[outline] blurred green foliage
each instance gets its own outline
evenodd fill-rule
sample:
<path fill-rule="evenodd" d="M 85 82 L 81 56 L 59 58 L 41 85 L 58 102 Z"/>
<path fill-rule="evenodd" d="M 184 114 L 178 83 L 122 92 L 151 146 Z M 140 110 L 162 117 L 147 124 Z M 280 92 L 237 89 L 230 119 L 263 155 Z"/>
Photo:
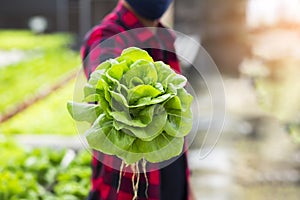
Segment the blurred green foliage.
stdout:
<path fill-rule="evenodd" d="M 39 89 L 41 90 L 46 87 L 57 82 L 60 77 L 71 70 L 77 68 L 80 64 L 79 54 L 69 49 L 68 47 L 71 43 L 71 38 L 67 35 L 56 34 L 50 35 L 35 35 L 29 32 L 22 31 L 20 32 L 4 32 L 0 32 L 0 50 L 17 49 L 31 50 L 26 59 L 18 63 L 3 67 L 0 67 L 0 113 L 5 110 L 15 106 L 16 104 L 21 102 L 37 91 Z"/>
<path fill-rule="evenodd" d="M 67 150 L 63 149 L 56 150 L 45 148 L 26 149 L 21 147 L 10 141 L 1 140 L 0 145 L 0 170 L 0 200 L 13 200 L 28 199 L 32 200 L 39 199 L 45 200 L 52 199 L 70 199 L 79 200 L 86 198 L 87 195 L 90 188 L 90 178 L 91 174 L 90 163 L 91 156 L 87 151 L 83 151 L 78 152 L 75 158 L 67 168 L 61 167 L 61 162 L 66 154 Z"/>
<path fill-rule="evenodd" d="M 62 88 L 56 91 L 44 99 L 36 103 L 22 112 L 18 114 L 11 119 L 4 123 L 0 124 L 0 132 L 6 134 L 20 134 L 24 133 L 31 134 L 56 134 L 71 135 L 77 134 L 76 126 L 68 112 L 66 106 L 67 101 L 71 100 L 74 90 L 74 81 L 72 81 Z"/>
<path fill-rule="evenodd" d="M 0 67 L 0 115 L 8 113 L 18 105 L 42 93 L 58 82 L 63 78 L 68 76 L 71 72 L 79 68 L 81 62 L 79 53 L 70 49 L 74 39 L 69 34 L 35 34 L 28 31 L 2 30 L 0 33 L 0 51 L 10 51 L 14 49 L 20 50 L 26 55 L 25 59 L 20 60 L 20 62 Z M 74 90 L 73 83 L 69 83 L 58 91 L 55 92 L 49 96 L 23 111 L 4 123 L 0 124 L 0 133 L 6 133 L 10 134 L 21 133 L 39 133 L 74 134 L 76 131 L 74 124 L 68 114 L 65 107 L 67 101 L 72 99 L 72 94 Z"/>
<path fill-rule="evenodd" d="M 17 49 L 23 50 L 44 49 L 42 50 L 61 48 L 59 47 L 70 45 L 73 41 L 73 39 L 71 35 L 67 34 L 35 34 L 29 31 L 25 30 L 1 30 L 0 33 L 0 49 L 6 50 Z"/>

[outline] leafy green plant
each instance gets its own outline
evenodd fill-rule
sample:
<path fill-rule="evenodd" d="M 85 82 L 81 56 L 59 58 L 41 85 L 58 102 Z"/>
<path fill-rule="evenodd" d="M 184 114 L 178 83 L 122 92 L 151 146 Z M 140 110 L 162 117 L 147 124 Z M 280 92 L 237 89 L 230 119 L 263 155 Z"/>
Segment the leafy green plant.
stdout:
<path fill-rule="evenodd" d="M 91 174 L 90 163 L 90 154 L 85 151 L 80 151 L 67 168 L 61 167 L 61 162 L 67 153 L 66 149 L 55 150 L 48 148 L 24 148 L 11 141 L 7 141 L 4 138 L 4 142 L 0 142 L 0 152 L 2 156 L 0 158 L 0 199 L 3 200 L 35 199 L 39 200 L 62 199 L 72 199 L 77 200 L 84 199 L 88 194 L 90 186 L 90 178 Z"/>
<path fill-rule="evenodd" d="M 0 123 L 0 132 L 7 135 L 16 134 L 52 134 L 73 135 L 77 133 L 76 127 L 72 120 L 72 119 L 65 108 L 65 103 L 73 97 L 74 81 L 72 81 L 66 85 L 62 88 L 54 92 L 43 100 L 37 102 L 25 110 L 4 123 Z"/>
<path fill-rule="evenodd" d="M 137 198 L 140 174 L 139 163 L 141 161 L 143 172 L 147 183 L 146 168 L 147 162 L 158 163 L 172 158 L 179 155 L 183 151 L 184 137 L 188 134 L 192 127 L 192 115 L 190 107 L 193 97 L 184 90 L 187 79 L 183 76 L 175 73 L 169 66 L 162 62 L 154 62 L 151 56 L 145 51 L 135 47 L 124 49 L 119 57 L 102 62 L 91 75 L 89 80 L 84 89 L 84 103 L 68 102 L 68 109 L 73 118 L 78 121 L 85 121 L 93 124 L 85 133 L 90 147 L 101 152 L 121 158 L 122 162 L 120 166 L 119 183 L 117 191 L 119 191 L 123 170 L 125 165 L 131 165 L 133 192 L 134 194 L 133 199 Z M 147 187 L 145 193 L 147 197 Z M 90 104 L 96 102 L 98 104 Z"/>
<path fill-rule="evenodd" d="M 29 98 L 34 94 L 45 89 L 58 81 L 64 75 L 74 69 L 80 65 L 80 61 L 78 53 L 62 48 L 58 49 L 54 49 L 41 52 L 41 55 L 37 57 L 33 57 L 29 59 L 16 64 L 0 68 L 0 100 L 1 98 L 0 107 L 0 114 L 4 111 L 10 109 L 25 100 Z"/>
<path fill-rule="evenodd" d="M 74 39 L 68 34 L 41 34 L 37 35 L 28 31 L 4 30 L 0 30 L 0 51 L 8 51 L 16 49 L 25 52 L 28 57 L 20 62 L 8 65 L 0 68 L 0 118 L 5 115 L 13 112 L 16 108 L 29 102 L 33 99 L 42 95 L 59 82 L 69 76 L 81 63 L 78 52 L 74 51 L 69 48 Z M 15 115 L 10 119 L 0 124 L 0 133 L 11 134 L 27 133 L 48 134 L 74 134 L 76 130 L 67 112 L 60 108 L 67 100 L 72 99 L 73 83 L 62 86 L 62 89 L 55 92 L 48 97 L 34 104 L 25 110 Z"/>
<path fill-rule="evenodd" d="M 119 156 L 127 164 L 132 164 L 140 160 L 144 159 L 150 162 L 159 162 L 167 160 L 180 154 L 183 148 L 184 138 L 189 132 L 192 126 L 192 114 L 190 108 L 192 97 L 184 88 L 186 81 L 185 77 L 176 73 L 167 65 L 162 62 L 154 62 L 147 52 L 137 48 L 134 47 L 123 50 L 120 57 L 106 61 L 99 65 L 89 80 L 84 89 L 85 93 L 85 102 L 98 102 L 98 104 L 78 103 L 69 102 L 68 107 L 69 111 L 74 119 L 80 121 L 86 121 L 92 123 L 91 128 L 87 130 L 86 134 L 87 140 L 91 148 L 98 150 L 107 154 Z"/>

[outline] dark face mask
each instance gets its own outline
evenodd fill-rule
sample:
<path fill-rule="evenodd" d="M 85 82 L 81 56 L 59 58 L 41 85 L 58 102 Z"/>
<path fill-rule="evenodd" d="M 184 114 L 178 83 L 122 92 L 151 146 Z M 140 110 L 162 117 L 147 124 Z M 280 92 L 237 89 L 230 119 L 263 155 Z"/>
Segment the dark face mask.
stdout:
<path fill-rule="evenodd" d="M 168 8 L 172 1 L 173 0 L 126 0 L 131 7 L 133 8 L 136 13 L 148 19 L 155 20 L 160 18 Z"/>

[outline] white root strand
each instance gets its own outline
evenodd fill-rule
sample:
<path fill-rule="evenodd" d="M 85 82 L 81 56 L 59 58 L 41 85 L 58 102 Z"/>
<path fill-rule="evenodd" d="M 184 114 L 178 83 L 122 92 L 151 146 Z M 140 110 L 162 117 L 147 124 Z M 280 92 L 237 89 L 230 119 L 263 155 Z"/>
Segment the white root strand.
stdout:
<path fill-rule="evenodd" d="M 120 168 L 119 178 L 117 190 L 117 193 L 119 193 L 120 187 L 121 186 L 122 172 L 125 165 L 125 163 L 122 159 L 122 162 Z"/>
<path fill-rule="evenodd" d="M 132 199 L 132 200 L 136 200 L 137 198 L 137 190 L 135 181 L 136 171 L 136 163 L 132 164 L 131 163 L 132 174 L 133 172 L 132 179 L 132 186 L 134 194 L 133 198 Z"/>
<path fill-rule="evenodd" d="M 135 189 L 136 189 L 135 193 L 136 191 L 136 196 L 137 196 L 139 184 L 140 176 L 139 164 L 137 161 L 136 166 L 137 179 Z"/>
<path fill-rule="evenodd" d="M 146 166 L 147 162 L 143 157 L 142 163 L 142 167 L 146 183 L 145 194 L 145 196 L 148 200 L 148 188 L 149 184 L 146 171 Z"/>
<path fill-rule="evenodd" d="M 138 191 L 140 179 L 140 175 L 139 162 L 137 162 L 130 165 L 132 172 L 132 184 L 133 192 L 134 196 L 133 196 L 132 200 L 137 200 L 138 196 Z M 142 171 L 143 171 L 146 183 L 145 194 L 146 198 L 148 198 L 148 193 L 149 181 L 148 181 L 146 168 L 147 162 L 144 158 L 141 163 L 142 167 Z"/>

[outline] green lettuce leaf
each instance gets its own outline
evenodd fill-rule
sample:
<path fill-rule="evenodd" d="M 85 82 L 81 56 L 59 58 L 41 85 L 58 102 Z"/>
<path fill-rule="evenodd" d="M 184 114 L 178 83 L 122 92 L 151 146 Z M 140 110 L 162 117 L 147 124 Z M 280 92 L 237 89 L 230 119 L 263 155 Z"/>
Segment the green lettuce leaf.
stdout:
<path fill-rule="evenodd" d="M 151 101 L 151 99 L 156 97 L 161 94 L 161 91 L 150 85 L 140 85 L 128 90 L 128 94 L 127 98 L 130 105 L 135 104 L 138 100 L 142 98 L 149 97 Z"/>
<path fill-rule="evenodd" d="M 77 121 L 85 121 L 91 123 L 93 123 L 103 111 L 100 107 L 99 105 L 82 103 L 70 102 L 67 103 L 67 108 L 72 117 Z"/>
<path fill-rule="evenodd" d="M 128 69 L 128 67 L 126 61 L 122 61 L 122 62 L 111 65 L 111 66 L 107 71 L 108 74 L 113 78 L 119 81 L 122 77 L 123 73 L 125 73 Z"/>
<path fill-rule="evenodd" d="M 131 48 L 124 49 L 122 52 L 120 57 L 116 58 L 116 60 L 120 62 L 125 60 L 129 66 L 133 63 L 139 60 L 144 60 L 148 61 L 153 62 L 153 60 L 152 58 L 147 52 L 136 47 L 129 47 Z"/>
<path fill-rule="evenodd" d="M 125 130 L 133 135 L 138 138 L 144 141 L 150 141 L 152 140 L 160 134 L 161 134 L 165 125 L 167 118 L 167 114 L 163 107 L 156 104 L 154 112 L 149 112 L 150 115 L 153 113 L 152 121 L 144 127 L 136 126 L 136 122 L 130 121 L 118 121 L 118 119 L 117 118 L 114 122 L 114 126 L 119 130 Z M 149 117 L 151 117 L 150 116 L 146 116 Z"/>
<path fill-rule="evenodd" d="M 135 139 L 135 137 L 133 137 L 121 131 L 117 130 L 112 126 L 113 122 L 112 120 L 108 118 L 104 115 L 100 115 L 99 117 L 94 123 L 91 128 L 87 130 L 85 134 L 88 142 L 91 148 L 95 149 L 107 154 L 112 155 L 116 155 L 118 152 L 123 150 L 126 151 L 130 148 Z"/>
<path fill-rule="evenodd" d="M 165 104 L 165 108 L 168 114 L 168 119 L 165 125 L 164 129 L 168 135 L 175 137 L 183 137 L 187 135 L 190 131 L 192 128 L 192 114 L 190 108 L 191 102 L 192 104 L 193 97 L 189 94 L 183 88 L 178 90 L 178 96 L 175 97 L 170 100 Z"/>
<path fill-rule="evenodd" d="M 149 61 L 143 60 L 138 60 L 130 66 L 130 69 L 125 73 L 120 82 L 125 85 L 131 86 L 133 79 L 136 80 L 136 78 L 137 78 L 142 81 L 143 84 L 148 85 L 156 83 L 158 75 L 157 76 L 157 71 L 153 63 Z"/>

